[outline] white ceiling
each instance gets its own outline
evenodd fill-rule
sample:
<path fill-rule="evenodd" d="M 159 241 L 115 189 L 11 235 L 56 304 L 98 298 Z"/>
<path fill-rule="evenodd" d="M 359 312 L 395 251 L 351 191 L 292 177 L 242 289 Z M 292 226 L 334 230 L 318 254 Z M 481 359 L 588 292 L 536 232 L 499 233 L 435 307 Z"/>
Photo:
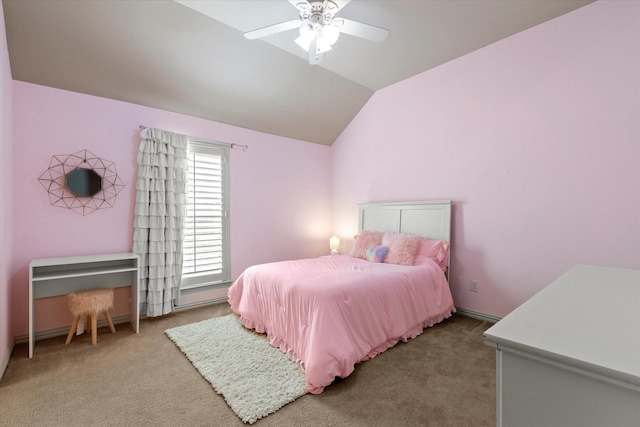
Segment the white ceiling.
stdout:
<path fill-rule="evenodd" d="M 154 107 L 282 136 L 328 145 L 334 141 L 375 91 L 415 75 L 587 4 L 594 0 L 353 0 L 339 12 L 338 16 L 387 28 L 391 33 L 383 43 L 376 43 L 343 34 L 320 65 L 308 65 L 306 53 L 295 44 L 296 29 L 259 40 L 247 40 L 242 32 L 297 18 L 297 10 L 286 0 L 179 1 L 95 0 L 3 0 L 12 77 L 17 80 Z"/>

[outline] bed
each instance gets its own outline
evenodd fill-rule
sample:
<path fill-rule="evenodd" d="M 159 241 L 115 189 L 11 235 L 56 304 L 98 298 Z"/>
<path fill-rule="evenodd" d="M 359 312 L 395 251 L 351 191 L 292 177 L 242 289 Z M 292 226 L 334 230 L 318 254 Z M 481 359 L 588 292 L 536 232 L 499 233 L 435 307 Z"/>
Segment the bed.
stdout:
<path fill-rule="evenodd" d="M 447 280 L 449 268 L 449 253 L 451 206 L 449 201 L 402 203 L 373 203 L 359 205 L 359 227 L 353 250 L 348 254 L 262 264 L 247 268 L 228 290 L 231 309 L 240 316 L 245 327 L 266 334 L 272 345 L 279 348 L 301 364 L 305 371 L 306 391 L 319 394 L 338 377 L 344 378 L 353 372 L 357 363 L 374 357 L 397 343 L 420 335 L 423 330 L 451 316 L 455 309 Z"/>

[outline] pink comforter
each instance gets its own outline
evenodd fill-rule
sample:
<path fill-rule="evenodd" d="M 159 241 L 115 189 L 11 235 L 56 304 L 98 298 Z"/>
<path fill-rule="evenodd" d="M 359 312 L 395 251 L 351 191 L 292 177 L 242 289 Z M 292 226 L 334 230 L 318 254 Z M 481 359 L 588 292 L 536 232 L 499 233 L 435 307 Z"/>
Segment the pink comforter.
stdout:
<path fill-rule="evenodd" d="M 307 392 L 318 394 L 337 377 L 347 377 L 354 369 L 356 363 L 373 357 L 396 344 L 400 340 L 405 341 L 422 333 L 424 327 L 431 326 L 450 316 L 455 310 L 449 287 L 442 271 L 436 263 L 430 260 L 419 266 L 403 266 L 370 262 L 344 255 L 335 255 L 318 258 L 279 262 L 253 266 L 245 270 L 228 291 L 229 302 L 233 311 L 240 315 L 245 327 L 267 334 L 271 344 L 292 355 L 301 362 L 305 370 Z"/>

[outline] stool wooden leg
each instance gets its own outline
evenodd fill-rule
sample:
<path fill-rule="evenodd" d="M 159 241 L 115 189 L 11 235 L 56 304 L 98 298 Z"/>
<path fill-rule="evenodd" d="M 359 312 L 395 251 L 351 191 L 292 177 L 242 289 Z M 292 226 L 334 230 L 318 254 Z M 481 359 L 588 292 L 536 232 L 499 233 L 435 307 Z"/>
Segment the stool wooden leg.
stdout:
<path fill-rule="evenodd" d="M 116 331 L 113 323 L 110 314 L 109 310 L 106 310 L 104 313 L 106 319 L 110 329 L 112 333 L 116 333 Z"/>
<path fill-rule="evenodd" d="M 65 344 L 69 344 L 72 339 L 73 336 L 76 331 L 77 326 L 79 321 L 79 316 L 75 316 L 71 327 L 67 336 L 67 338 Z"/>
<path fill-rule="evenodd" d="M 91 325 L 92 341 L 92 345 L 96 345 L 97 341 L 97 312 L 96 314 L 95 312 L 91 314 Z"/>

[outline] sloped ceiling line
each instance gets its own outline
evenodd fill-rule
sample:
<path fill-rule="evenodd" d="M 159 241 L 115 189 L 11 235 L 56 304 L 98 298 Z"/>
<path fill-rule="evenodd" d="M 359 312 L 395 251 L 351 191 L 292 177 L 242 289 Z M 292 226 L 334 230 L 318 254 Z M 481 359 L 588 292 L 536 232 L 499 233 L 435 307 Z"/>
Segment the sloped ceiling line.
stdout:
<path fill-rule="evenodd" d="M 294 43 L 295 34 L 290 32 L 273 35 L 261 40 L 246 40 L 242 32 L 298 17 L 296 10 L 287 0 L 262 1 L 141 1 L 3 0 L 10 63 L 13 79 L 21 81 L 158 108 L 308 142 L 331 145 L 376 91 L 516 33 L 585 5 L 593 0 L 445 1 L 353 0 L 337 15 L 390 29 L 390 36 L 382 43 L 375 43 L 343 34 L 320 65 L 308 65 L 306 53 Z"/>

